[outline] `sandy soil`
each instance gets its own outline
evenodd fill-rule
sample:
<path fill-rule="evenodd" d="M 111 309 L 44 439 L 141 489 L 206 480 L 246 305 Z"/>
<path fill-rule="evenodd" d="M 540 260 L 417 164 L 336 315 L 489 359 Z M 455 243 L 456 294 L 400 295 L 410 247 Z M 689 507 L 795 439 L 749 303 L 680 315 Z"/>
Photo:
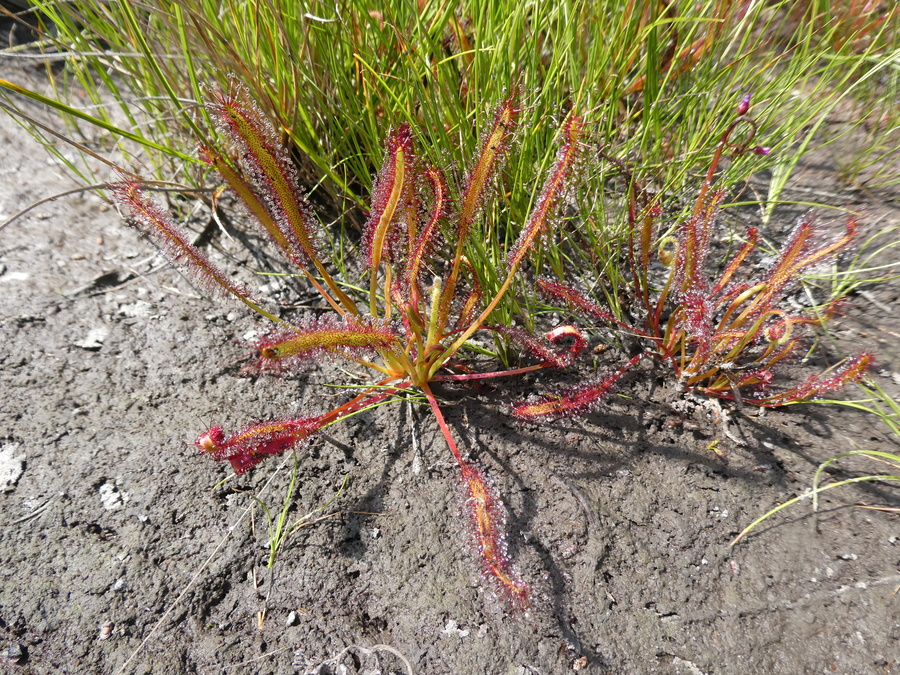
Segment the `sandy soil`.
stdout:
<path fill-rule="evenodd" d="M 898 449 L 875 417 L 838 407 L 806 406 L 759 415 L 750 410 L 733 413 L 729 441 L 713 414 L 699 407 L 684 421 L 669 410 L 670 394 L 650 367 L 630 378 L 600 413 L 553 427 L 519 425 L 503 414 L 501 405 L 535 386 L 534 379 L 475 391 L 441 390 L 454 431 L 498 486 L 509 508 L 509 552 L 534 592 L 529 612 L 510 612 L 481 578 L 463 515 L 455 468 L 431 418 L 403 405 L 382 407 L 332 429 L 337 444 L 316 443 L 299 456 L 298 494 L 292 514 L 301 515 L 328 501 L 348 472 L 349 484 L 326 518 L 289 538 L 269 573 L 266 520 L 251 494 L 278 510 L 290 480 L 290 457 L 223 484 L 230 470 L 200 458 L 191 443 L 209 423 L 230 426 L 325 405 L 322 399 L 343 395 L 323 386 L 347 377 L 327 365 L 288 379 L 242 377 L 236 361 L 247 352 L 241 343 L 265 326 L 238 306 L 206 300 L 95 196 L 83 195 L 47 204 L 0 232 L 0 488 L 0 661 L 9 673 L 405 673 L 440 674 L 621 673 L 900 673 L 900 521 L 897 514 L 859 508 L 858 504 L 898 507 L 896 488 L 871 484 L 828 493 L 816 517 L 805 503 L 775 518 L 734 549 L 727 544 L 746 525 L 776 503 L 805 491 L 818 462 L 849 449 Z M 13 121 L 0 114 L 0 219 L 42 197 L 73 186 L 60 169 Z M 879 358 L 878 382 L 897 397 L 900 287 L 891 282 L 856 300 L 834 332 L 843 346 L 874 348 Z M 837 203 L 867 207 L 878 229 L 899 221 L 900 206 L 892 197 L 845 189 L 828 170 L 809 169 L 793 189 L 832 192 Z M 293 297 L 294 290 L 254 278 L 246 248 L 215 233 L 205 248 L 274 301 Z M 847 462 L 835 476 L 882 470 L 878 465 Z M 39 76 L 38 70 L 15 68 L 17 77 Z M 708 449 L 716 437 L 724 457 Z M 836 356 L 827 348 L 818 365 Z"/>

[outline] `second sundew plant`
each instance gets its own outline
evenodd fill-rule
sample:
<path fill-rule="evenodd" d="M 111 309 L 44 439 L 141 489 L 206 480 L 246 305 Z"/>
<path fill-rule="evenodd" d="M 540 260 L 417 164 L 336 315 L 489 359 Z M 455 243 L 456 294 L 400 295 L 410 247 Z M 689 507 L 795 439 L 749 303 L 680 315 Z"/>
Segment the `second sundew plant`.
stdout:
<path fill-rule="evenodd" d="M 459 382 L 569 364 L 584 343 L 576 329 L 563 326 L 540 338 L 517 332 L 516 336 L 541 363 L 502 372 L 474 373 L 460 361 L 460 350 L 477 330 L 493 328 L 486 323 L 530 251 L 544 238 L 555 219 L 580 153 L 585 126 L 582 118 L 572 113 L 559 128 L 560 147 L 528 221 L 506 257 L 500 288 L 492 297 L 485 297 L 463 252 L 512 144 L 520 110 L 515 94 L 499 104 L 456 197 L 452 199 L 442 171 L 417 161 L 414 135 L 407 125 L 396 129 L 387 137 L 384 161 L 376 180 L 362 245 L 368 293 L 364 301 L 358 303 L 327 270 L 321 259 L 316 235 L 321 229 L 298 185 L 296 171 L 272 128 L 242 86 L 233 83 L 227 92 L 216 92 L 206 109 L 231 148 L 227 154 L 206 146 L 201 154 L 235 192 L 267 236 L 319 293 L 328 307 L 319 318 L 300 322 L 284 319 L 265 310 L 191 244 L 161 206 L 148 199 L 137 182 L 125 181 L 117 188 L 117 199 L 135 224 L 208 288 L 235 297 L 275 324 L 272 332 L 255 346 L 255 365 L 261 370 L 285 371 L 312 360 L 333 357 L 347 358 L 374 371 L 376 382 L 342 405 L 327 412 L 252 424 L 230 434 L 217 425 L 200 436 L 196 444 L 206 456 L 228 461 L 238 474 L 273 456 L 295 448 L 338 420 L 414 389 L 424 394 L 453 456 L 467 495 L 466 506 L 487 577 L 494 579 L 500 594 L 517 606 L 528 605 L 528 589 L 506 552 L 503 504 L 487 476 L 458 448 L 431 387 L 436 382 Z M 560 345 L 565 337 L 574 338 L 574 344 Z M 443 261 L 438 254 L 450 250 Z"/>
<path fill-rule="evenodd" d="M 513 414 L 524 420 L 545 420 L 581 414 L 595 408 L 618 381 L 644 358 L 650 357 L 670 367 L 683 389 L 762 407 L 775 407 L 820 397 L 861 379 L 872 365 L 873 355 L 865 353 L 846 359 L 841 365 L 824 373 L 812 375 L 796 386 L 777 390 L 775 367 L 799 352 L 810 327 L 822 326 L 837 314 L 840 297 L 803 315 L 789 305 L 786 298 L 812 267 L 831 262 L 852 243 L 858 224 L 850 218 L 844 234 L 828 240 L 816 227 L 811 215 L 801 217 L 768 270 L 761 277 L 738 279 L 746 259 L 756 249 L 761 234 L 753 227 L 746 233 L 743 244 L 715 277 L 707 266 L 717 218 L 726 190 L 717 184 L 717 170 L 725 152 L 767 154 L 770 149 L 751 145 L 757 126 L 747 115 L 751 101 L 748 94 L 739 103 L 736 116 L 722 135 L 691 212 L 672 237 L 664 237 L 657 256 L 664 273 L 651 265 L 661 209 L 658 196 L 638 184 L 633 170 L 601 149 L 601 153 L 621 171 L 628 181 L 628 225 L 627 265 L 631 272 L 630 314 L 637 319 L 630 323 L 600 305 L 575 288 L 554 279 L 538 279 L 538 287 L 553 303 L 565 305 L 576 313 L 617 327 L 623 335 L 633 336 L 640 344 L 636 354 L 619 368 L 568 390 L 530 398 L 513 406 Z M 738 143 L 732 138 L 740 132 L 745 136 Z"/>

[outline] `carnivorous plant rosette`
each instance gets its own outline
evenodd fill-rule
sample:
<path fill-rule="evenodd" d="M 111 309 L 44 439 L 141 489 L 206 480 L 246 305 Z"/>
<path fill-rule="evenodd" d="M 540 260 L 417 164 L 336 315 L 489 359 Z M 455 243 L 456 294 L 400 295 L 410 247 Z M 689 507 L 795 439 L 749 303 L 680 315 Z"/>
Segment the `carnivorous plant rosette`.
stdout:
<path fill-rule="evenodd" d="M 207 146 L 201 153 L 242 201 L 260 230 L 319 293 L 326 306 L 317 319 L 298 323 L 269 312 L 196 249 L 163 208 L 151 200 L 134 180 L 119 184 L 116 196 L 133 223 L 164 249 L 175 263 L 191 272 L 205 287 L 236 298 L 275 324 L 272 332 L 255 345 L 255 367 L 282 373 L 324 356 L 348 359 L 375 372 L 376 382 L 335 409 L 326 412 L 253 424 L 229 434 L 217 425 L 200 436 L 196 444 L 205 455 L 228 461 L 239 474 L 270 457 L 295 448 L 338 420 L 415 388 L 425 396 L 454 459 L 467 495 L 465 505 L 487 577 L 494 579 L 500 592 L 518 606 L 527 605 L 528 588 L 510 561 L 505 544 L 505 514 L 498 493 L 482 471 L 459 450 L 431 387 L 434 382 L 462 382 L 563 365 L 585 344 L 574 327 L 561 327 L 542 337 L 516 332 L 540 363 L 511 370 L 476 374 L 460 364 L 460 349 L 482 328 L 507 291 L 523 260 L 551 228 L 583 145 L 584 119 L 572 113 L 561 125 L 559 150 L 527 223 L 506 257 L 501 283 L 495 295 L 486 298 L 465 255 L 466 246 L 511 146 L 520 110 L 514 94 L 498 105 L 454 201 L 442 171 L 417 159 L 414 134 L 406 124 L 392 131 L 387 139 L 384 160 L 376 179 L 362 245 L 368 293 L 364 301 L 355 301 L 323 263 L 316 237 L 322 229 L 299 186 L 297 174 L 275 131 L 241 85 L 233 84 L 229 91 L 215 93 L 207 109 L 232 150 L 228 153 Z M 443 235 L 451 253 L 445 263 L 436 255 Z M 574 336 L 576 344 L 558 345 L 562 340 Z"/>
<path fill-rule="evenodd" d="M 767 154 L 770 149 L 751 145 L 757 127 L 747 114 L 751 103 L 748 94 L 739 103 L 736 117 L 721 137 L 689 217 L 680 224 L 669 248 L 661 248 L 657 258 L 667 270 L 658 289 L 654 289 L 650 265 L 660 209 L 658 199 L 641 186 L 626 163 L 600 152 L 626 175 L 629 185 L 629 236 L 627 252 L 632 281 L 632 313 L 644 319 L 635 325 L 624 321 L 573 287 L 553 279 L 538 279 L 538 287 L 553 303 L 567 306 L 575 313 L 616 327 L 639 341 L 643 347 L 622 366 L 579 385 L 553 393 L 533 396 L 512 406 L 515 417 L 536 421 L 578 415 L 596 408 L 620 378 L 647 356 L 669 365 L 685 390 L 696 389 L 710 396 L 771 408 L 822 396 L 861 379 L 873 364 L 872 354 L 857 354 L 825 373 L 811 375 L 801 383 L 777 392 L 775 366 L 798 353 L 810 328 L 823 325 L 837 314 L 838 298 L 805 314 L 788 304 L 787 297 L 799 284 L 801 276 L 817 265 L 830 262 L 851 245 L 858 225 L 851 217 L 843 234 L 830 240 L 819 231 L 810 215 L 800 218 L 772 265 L 758 278 L 735 279 L 750 254 L 758 247 L 759 231 L 750 227 L 741 246 L 716 277 L 710 277 L 707 263 L 724 189 L 717 186 L 716 170 L 726 149 L 737 155 L 748 153 Z M 744 140 L 735 143 L 731 138 L 739 128 L 746 130 Z"/>

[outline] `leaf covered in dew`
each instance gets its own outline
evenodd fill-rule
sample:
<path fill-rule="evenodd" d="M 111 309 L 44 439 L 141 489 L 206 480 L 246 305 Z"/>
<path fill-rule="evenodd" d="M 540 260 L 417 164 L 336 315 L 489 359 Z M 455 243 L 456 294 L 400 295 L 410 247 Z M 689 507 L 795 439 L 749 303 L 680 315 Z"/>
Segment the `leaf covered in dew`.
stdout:
<path fill-rule="evenodd" d="M 570 180 L 574 172 L 582 145 L 581 138 L 585 130 L 585 123 L 582 117 L 572 115 L 564 123 L 560 131 L 560 146 L 553 164 L 526 224 L 506 257 L 506 270 L 516 269 L 534 245 L 546 235 L 567 192 Z"/>
<path fill-rule="evenodd" d="M 410 196 L 410 192 L 414 183 L 415 159 L 413 148 L 413 136 L 409 125 L 403 124 L 388 136 L 384 160 L 376 178 L 371 200 L 370 215 L 364 227 L 364 252 L 367 269 L 377 270 L 381 261 L 391 262 L 391 252 L 398 248 L 395 239 L 399 236 L 394 225 L 395 216 L 399 216 Z"/>
<path fill-rule="evenodd" d="M 729 261 L 719 279 L 710 292 L 711 296 L 716 296 L 726 288 L 734 274 L 744 262 L 746 258 L 756 247 L 760 233 L 756 227 L 750 227 L 745 236 L 745 241 L 738 253 Z"/>
<path fill-rule="evenodd" d="M 446 214 L 447 202 L 447 188 L 445 180 L 441 172 L 436 167 L 428 167 L 423 171 L 426 182 L 430 187 L 432 198 L 432 204 L 428 221 L 418 234 L 411 248 L 411 252 L 405 263 L 402 277 L 403 291 L 408 294 L 418 293 L 419 276 L 422 268 L 437 246 L 437 242 L 440 236 L 440 223 Z"/>
<path fill-rule="evenodd" d="M 258 215 L 257 203 L 263 206 L 278 232 L 268 232 L 296 264 L 311 263 L 319 260 L 316 239 L 319 229 L 311 208 L 299 185 L 297 171 L 274 128 L 250 96 L 245 86 L 232 80 L 227 92 L 214 91 L 207 109 L 220 131 L 231 143 L 238 157 L 238 163 L 253 189 L 254 195 L 248 197 L 246 191 L 240 187 L 243 182 L 223 158 L 207 148 L 203 153 L 211 164 L 218 169 L 243 199 L 252 213 Z"/>
<path fill-rule="evenodd" d="M 708 294 L 702 293 L 692 288 L 682 294 L 680 299 L 681 317 L 678 327 L 683 330 L 695 341 L 696 345 L 695 357 L 706 359 L 709 355 L 713 335 L 712 310 L 713 304 Z"/>
<path fill-rule="evenodd" d="M 322 429 L 326 420 L 321 415 L 304 418 L 277 420 L 248 426 L 227 437 L 220 426 L 213 427 L 199 437 L 195 444 L 202 452 L 217 460 L 228 460 L 236 474 L 241 474 L 269 457 L 279 455 L 290 449 L 295 448 Z"/>
<path fill-rule="evenodd" d="M 691 216 L 680 227 L 677 239 L 674 269 L 675 274 L 672 286 L 683 294 L 691 290 L 695 293 L 706 293 L 707 278 L 704 270 L 709 253 L 709 248 L 715 226 L 719 206 L 725 194 L 721 189 L 707 193 L 699 200 Z"/>
<path fill-rule="evenodd" d="M 525 421 L 542 421 L 562 419 L 584 414 L 595 410 L 620 379 L 648 354 L 644 352 L 634 357 L 618 369 L 610 373 L 603 373 L 592 379 L 574 386 L 563 389 L 557 392 L 540 395 L 533 395 L 526 400 L 514 404 L 511 409 L 514 416 Z"/>
<path fill-rule="evenodd" d="M 282 371 L 299 365 L 308 360 L 331 355 L 352 358 L 396 348 L 399 339 L 388 321 L 350 315 L 339 317 L 327 315 L 318 319 L 281 326 L 273 333 L 259 340 L 254 347 L 258 357 L 257 363 L 260 369 Z"/>
<path fill-rule="evenodd" d="M 553 301 L 564 303 L 574 310 L 594 318 L 612 323 L 620 323 L 614 315 L 572 287 L 550 278 L 544 277 L 537 280 L 537 286 L 544 296 Z"/>
<path fill-rule="evenodd" d="M 471 523 L 475 541 L 485 567 L 484 575 L 495 583 L 496 588 L 501 596 L 518 608 L 525 609 L 528 605 L 529 589 L 511 562 L 505 538 L 506 513 L 496 488 L 475 465 L 469 462 L 463 462 L 460 466 L 460 474 L 467 493 L 465 507 Z"/>
<path fill-rule="evenodd" d="M 842 389 L 850 384 L 860 382 L 874 364 L 874 356 L 868 353 L 863 353 L 846 360 L 843 364 L 831 372 L 811 375 L 801 384 L 782 392 L 756 400 L 750 400 L 752 404 L 764 407 L 775 407 L 822 397 Z"/>
<path fill-rule="evenodd" d="M 834 240 L 817 245 L 818 234 L 814 225 L 814 220 L 811 214 L 805 214 L 798 222 L 782 248 L 778 259 L 763 281 L 767 287 L 756 302 L 758 307 L 764 307 L 770 302 L 779 300 L 798 281 L 801 274 L 814 265 L 830 261 L 851 244 L 858 227 L 857 221 L 853 218 L 848 219 L 845 233 Z"/>
<path fill-rule="evenodd" d="M 456 236 L 459 243 L 463 242 L 467 237 L 471 226 L 485 203 L 494 177 L 502 167 L 508 153 L 518 122 L 518 117 L 521 111 L 517 101 L 519 93 L 515 91 L 496 108 L 491 125 L 482 137 L 479 150 L 466 176 L 459 207 L 459 218 Z"/>
<path fill-rule="evenodd" d="M 186 232 L 176 224 L 167 210 L 160 204 L 148 196 L 138 183 L 131 181 L 123 181 L 113 185 L 113 196 L 126 215 L 127 222 L 139 230 L 161 249 L 171 262 L 194 278 L 204 289 L 217 295 L 229 295 L 245 300 L 249 298 L 248 291 L 230 279 L 199 250 L 191 243 Z"/>

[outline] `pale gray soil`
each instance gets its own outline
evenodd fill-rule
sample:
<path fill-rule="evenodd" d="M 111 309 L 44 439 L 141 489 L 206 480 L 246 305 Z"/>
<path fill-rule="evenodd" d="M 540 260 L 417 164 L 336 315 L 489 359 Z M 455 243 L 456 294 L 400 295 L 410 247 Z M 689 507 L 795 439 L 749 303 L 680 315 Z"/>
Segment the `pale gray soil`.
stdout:
<path fill-rule="evenodd" d="M 725 438 L 714 416 L 697 407 L 683 424 L 668 408 L 669 395 L 650 366 L 629 378 L 600 413 L 549 429 L 513 423 L 500 404 L 521 396 L 536 380 L 470 390 L 441 390 L 453 430 L 498 486 L 508 508 L 510 554 L 534 593 L 529 612 L 510 612 L 481 577 L 463 515 L 456 470 L 431 417 L 403 406 L 385 406 L 331 429 L 345 449 L 319 442 L 300 455 L 296 516 L 325 503 L 349 471 L 349 484 L 324 521 L 300 531 L 285 544 L 269 577 L 266 523 L 250 492 L 278 510 L 289 482 L 290 464 L 277 459 L 221 486 L 231 471 L 200 457 L 191 443 L 208 424 L 239 425 L 304 409 L 322 410 L 347 375 L 330 366 L 284 380 L 241 377 L 242 342 L 265 325 L 235 305 L 206 300 L 95 196 L 76 196 L 42 206 L 0 233 L 0 440 L 6 479 L 0 497 L 0 662 L 8 673 L 406 673 L 399 654 L 420 674 L 641 673 L 900 673 L 900 516 L 856 505 L 899 507 L 897 488 L 871 484 L 828 493 L 816 518 L 806 503 L 781 514 L 733 549 L 727 544 L 743 527 L 778 502 L 805 491 L 819 462 L 847 449 L 899 449 L 876 417 L 837 407 L 805 406 L 759 416 L 752 409 L 734 413 L 730 430 L 744 445 Z M 0 220 L 41 197 L 73 186 L 58 166 L 11 120 L 0 114 Z M 894 282 L 856 299 L 835 332 L 844 347 L 877 351 L 879 384 L 897 397 L 900 294 Z M 892 197 L 846 189 L 830 172 L 810 169 L 797 187 L 835 192 L 837 203 L 867 205 L 878 228 L 900 224 L 900 206 Z M 213 232 L 210 253 L 259 289 L 246 248 Z M 880 464 L 843 462 L 836 477 L 884 470 Z M 39 77 L 39 70 L 7 67 L 7 77 Z M 259 294 L 288 301 L 294 292 L 267 287 Z M 829 347 L 812 368 L 837 358 Z M 708 448 L 716 437 L 724 458 Z"/>

